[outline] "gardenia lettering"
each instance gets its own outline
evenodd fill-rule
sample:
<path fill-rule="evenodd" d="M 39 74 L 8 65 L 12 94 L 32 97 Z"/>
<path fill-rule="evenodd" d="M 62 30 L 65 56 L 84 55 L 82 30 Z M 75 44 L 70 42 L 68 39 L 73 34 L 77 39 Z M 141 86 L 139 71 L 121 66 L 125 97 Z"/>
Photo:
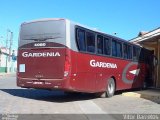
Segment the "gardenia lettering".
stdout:
<path fill-rule="evenodd" d="M 90 66 L 95 67 L 108 68 L 117 68 L 117 65 L 113 63 L 99 62 L 95 60 L 90 60 Z"/>
<path fill-rule="evenodd" d="M 47 52 L 39 53 L 35 53 L 23 52 L 22 55 L 24 57 L 51 57 L 60 56 L 60 53 L 58 52 Z"/>

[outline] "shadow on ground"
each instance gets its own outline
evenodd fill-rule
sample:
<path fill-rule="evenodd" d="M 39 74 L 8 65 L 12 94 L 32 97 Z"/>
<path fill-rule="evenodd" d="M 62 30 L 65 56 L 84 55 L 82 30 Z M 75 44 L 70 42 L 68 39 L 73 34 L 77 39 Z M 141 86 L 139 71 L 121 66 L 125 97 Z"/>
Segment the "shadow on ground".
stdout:
<path fill-rule="evenodd" d="M 93 99 L 97 99 L 97 98 L 94 94 L 90 94 L 84 93 L 86 94 L 82 93 L 84 94 L 77 93 L 71 94 L 68 95 L 61 91 L 54 91 L 56 90 L 52 91 L 45 90 L 31 89 L 0 89 L 0 91 L 2 91 L 14 96 L 25 98 L 39 100 L 52 102 L 56 102 L 61 103 L 65 102 L 80 101 Z M 121 92 L 116 92 L 116 96 L 117 95 L 121 94 Z"/>
<path fill-rule="evenodd" d="M 92 94 L 82 94 L 76 93 L 78 94 L 68 95 L 64 94 L 64 92 L 60 91 L 51 91 L 45 90 L 29 89 L 0 89 L 2 91 L 10 94 L 11 95 L 24 98 L 33 99 L 45 101 L 56 102 L 60 103 L 67 102 L 84 100 L 95 99 L 96 97 Z"/>

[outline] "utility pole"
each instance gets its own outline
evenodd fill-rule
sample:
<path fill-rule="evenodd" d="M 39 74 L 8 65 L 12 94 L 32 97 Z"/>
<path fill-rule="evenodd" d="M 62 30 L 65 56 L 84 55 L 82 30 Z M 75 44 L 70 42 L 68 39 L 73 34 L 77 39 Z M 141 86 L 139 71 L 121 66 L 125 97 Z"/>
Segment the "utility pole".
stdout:
<path fill-rule="evenodd" d="M 8 31 L 7 29 L 7 33 L 6 42 L 6 51 L 8 47 Z"/>
<path fill-rule="evenodd" d="M 0 42 L 1 40 L 0 44 L 0 47 L 3 47 L 3 36 L 0 36 Z"/>
<path fill-rule="evenodd" d="M 13 32 L 10 31 L 11 35 L 10 33 L 10 39 L 9 43 L 10 41 L 9 48 L 9 63 L 11 60 L 11 54 L 13 41 Z"/>
<path fill-rule="evenodd" d="M 9 50 L 9 55 L 6 55 L 6 72 L 9 72 L 9 64 L 7 63 L 10 63 L 11 59 L 11 52 L 12 46 L 13 36 L 13 32 L 12 32 L 8 29 L 7 30 L 6 46 L 6 54 L 8 52 L 8 48 Z M 8 47 L 8 41 L 9 42 L 9 49 Z M 9 35 L 10 35 L 10 39 L 9 40 Z M 10 33 L 10 34 L 9 34 L 9 33 Z"/>
<path fill-rule="evenodd" d="M 6 69 L 5 71 L 7 74 L 8 70 L 8 57 L 6 53 Z M 6 43 L 6 52 L 7 54 L 8 44 L 8 30 L 7 30 Z"/>

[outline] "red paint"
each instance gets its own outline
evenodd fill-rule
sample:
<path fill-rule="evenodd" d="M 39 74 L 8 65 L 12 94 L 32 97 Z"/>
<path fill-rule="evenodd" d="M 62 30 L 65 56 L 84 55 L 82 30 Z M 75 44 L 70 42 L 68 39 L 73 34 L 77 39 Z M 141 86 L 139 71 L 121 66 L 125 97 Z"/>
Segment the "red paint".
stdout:
<path fill-rule="evenodd" d="M 65 58 L 65 49 L 60 49 L 54 48 L 56 49 L 41 49 L 23 50 L 19 50 L 18 64 L 25 64 L 26 68 L 25 73 L 19 73 L 19 77 L 20 76 L 24 78 L 35 78 L 36 75 L 40 75 L 44 76 L 41 78 L 46 79 L 62 79 L 63 77 L 64 66 Z M 44 52 L 42 53 L 49 52 L 57 52 L 57 51 L 59 52 L 61 56 L 59 57 L 22 57 L 22 53 L 25 52 L 33 53 L 37 53 Z"/>
<path fill-rule="evenodd" d="M 115 78 L 116 84 L 116 90 L 117 90 L 142 87 L 145 76 L 146 68 L 145 64 L 141 63 L 138 63 L 138 65 L 134 65 L 128 68 L 128 69 L 125 75 L 127 79 L 133 81 L 131 80 L 136 79 L 133 83 L 129 84 L 125 83 L 122 79 L 122 73 L 124 69 L 128 64 L 132 62 L 132 61 L 97 55 L 93 55 L 85 53 L 77 52 L 71 50 L 67 48 L 53 48 L 47 49 L 43 48 L 37 49 L 20 49 L 18 55 L 18 62 L 17 85 L 21 87 L 31 88 L 52 89 L 58 89 L 74 91 L 87 92 L 96 92 L 105 91 L 107 84 L 107 80 L 111 77 Z M 24 52 L 36 53 L 41 52 L 59 52 L 60 56 L 48 57 L 23 57 L 22 54 Z M 92 67 L 90 64 L 90 60 L 94 60 L 96 61 L 109 63 L 113 63 L 117 65 L 117 68 L 108 68 Z M 19 65 L 21 64 L 25 64 L 25 68 L 26 68 L 25 72 L 19 72 Z M 140 69 L 140 72 L 138 76 L 136 75 L 130 74 L 132 73 L 128 72 L 136 69 Z M 68 76 L 64 76 L 64 72 L 68 71 Z"/>

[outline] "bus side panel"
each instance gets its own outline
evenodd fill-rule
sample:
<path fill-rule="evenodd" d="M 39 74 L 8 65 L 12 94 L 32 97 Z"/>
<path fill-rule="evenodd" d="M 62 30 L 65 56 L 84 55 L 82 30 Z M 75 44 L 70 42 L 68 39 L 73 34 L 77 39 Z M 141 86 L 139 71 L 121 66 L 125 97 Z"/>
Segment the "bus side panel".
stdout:
<path fill-rule="evenodd" d="M 75 60 L 72 59 L 72 66 L 76 67 L 77 68 L 71 71 L 77 71 L 72 73 L 72 76 L 74 76 L 70 81 L 71 82 L 71 86 L 77 90 L 82 91 L 92 92 L 96 92 L 105 91 L 107 84 L 108 79 L 112 76 L 115 80 L 116 84 L 116 90 L 121 90 L 125 89 L 138 88 L 142 86 L 144 80 L 145 74 L 145 64 L 119 59 L 105 57 L 78 52 L 72 52 Z M 92 60 L 99 61 L 100 64 L 100 62 L 113 63 L 117 65 L 117 68 L 111 68 L 94 66 L 90 65 L 94 63 L 91 63 Z M 139 71 L 140 72 L 135 72 L 135 71 Z M 76 76 L 73 74 L 76 73 Z"/>
<path fill-rule="evenodd" d="M 68 90 L 66 89 L 70 90 L 77 91 L 79 85 L 80 87 L 81 85 L 81 83 L 77 84 L 74 84 L 78 82 L 75 82 L 77 78 L 77 53 L 72 51 L 71 49 L 67 48 L 66 50 L 69 54 L 69 59 L 70 63 L 69 61 L 70 65 L 70 73 L 68 77 L 65 81 L 65 89 Z"/>
<path fill-rule="evenodd" d="M 70 80 L 71 86 L 77 91 L 83 91 L 94 92 L 95 90 L 95 84 L 96 76 L 95 71 L 91 71 L 89 67 L 86 64 L 88 60 L 87 54 L 84 54 L 77 52 L 72 51 L 72 55 L 71 55 L 72 60 L 71 64 L 72 62 L 72 76 Z"/>
<path fill-rule="evenodd" d="M 145 65 L 144 63 L 140 63 L 136 62 L 135 64 L 131 65 L 131 64 L 135 62 L 127 62 L 127 64 L 123 66 L 123 68 L 121 74 L 122 75 L 120 79 L 121 80 L 117 80 L 116 78 L 117 83 L 116 81 L 117 86 L 117 90 L 131 89 L 136 88 L 141 88 L 143 85 L 145 77 L 146 69 L 145 70 Z"/>

